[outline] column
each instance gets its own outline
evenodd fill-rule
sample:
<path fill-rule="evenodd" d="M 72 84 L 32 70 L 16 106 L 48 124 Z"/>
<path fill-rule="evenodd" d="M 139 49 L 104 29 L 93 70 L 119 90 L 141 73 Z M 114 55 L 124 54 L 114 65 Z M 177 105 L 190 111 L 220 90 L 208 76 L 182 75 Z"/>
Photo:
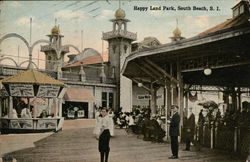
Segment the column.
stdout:
<path fill-rule="evenodd" d="M 174 87 L 171 82 L 170 89 L 170 98 L 171 100 L 170 105 L 173 105 L 174 103 Z"/>
<path fill-rule="evenodd" d="M 167 120 L 168 122 L 168 116 L 171 104 L 170 101 L 170 87 L 166 85 L 165 84 L 164 91 L 164 100 L 165 114 L 165 118 L 166 116 L 165 121 L 166 121 L 165 124 L 166 140 L 169 141 L 169 131 L 168 133 L 169 129 L 168 131 L 169 128 Z"/>
<path fill-rule="evenodd" d="M 213 149 L 214 147 L 214 126 L 212 123 L 211 127 L 211 131 L 210 134 L 211 132 L 210 137 L 211 135 L 210 141 L 211 139 L 210 144 L 210 148 Z"/>
<path fill-rule="evenodd" d="M 237 127 L 235 127 L 234 132 L 234 152 L 238 151 L 237 150 L 237 141 L 238 143 L 237 138 L 237 129 L 238 131 Z"/>
<path fill-rule="evenodd" d="M 188 102 L 189 98 L 189 93 L 187 89 L 186 88 L 185 99 L 185 107 L 184 105 L 185 109 L 186 110 L 184 110 L 186 115 L 188 115 L 188 110 L 189 106 Z M 186 85 L 186 87 L 187 87 L 187 86 Z"/>
<path fill-rule="evenodd" d="M 12 116 L 13 112 L 13 97 L 11 96 L 9 96 L 9 108 L 8 117 L 11 118 L 12 118 L 13 114 Z"/>
<path fill-rule="evenodd" d="M 0 99 L 0 117 L 2 117 L 2 103 L 3 103 L 2 99 Z"/>
<path fill-rule="evenodd" d="M 151 85 L 150 92 L 151 96 L 150 103 L 151 114 L 156 114 L 156 89 L 154 88 L 152 82 Z"/>
<path fill-rule="evenodd" d="M 238 105 L 238 110 L 241 110 L 241 90 L 239 86 L 238 88 L 238 93 L 237 97 Z"/>
<path fill-rule="evenodd" d="M 58 99 L 57 98 L 53 98 L 53 107 L 54 111 L 53 109 L 54 117 L 58 117 Z"/>
<path fill-rule="evenodd" d="M 62 98 L 58 98 L 58 116 L 61 117 L 62 117 Z"/>
<path fill-rule="evenodd" d="M 88 105 L 88 119 L 93 119 L 94 118 L 93 113 L 94 107 L 93 102 L 89 102 Z"/>

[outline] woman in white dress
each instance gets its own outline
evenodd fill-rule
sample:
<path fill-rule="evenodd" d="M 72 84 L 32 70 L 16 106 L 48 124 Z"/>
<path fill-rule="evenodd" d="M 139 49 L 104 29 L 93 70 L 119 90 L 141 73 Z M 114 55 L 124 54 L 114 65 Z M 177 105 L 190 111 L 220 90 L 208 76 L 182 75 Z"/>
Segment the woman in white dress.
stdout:
<path fill-rule="evenodd" d="M 111 135 L 110 134 L 110 130 L 111 128 L 110 123 L 110 119 L 108 115 L 107 109 L 106 108 L 102 108 L 101 112 L 101 116 L 96 123 L 96 137 L 98 140 L 98 149 L 100 153 L 100 156 L 101 162 L 108 162 L 108 158 L 110 149 L 109 144 Z"/>

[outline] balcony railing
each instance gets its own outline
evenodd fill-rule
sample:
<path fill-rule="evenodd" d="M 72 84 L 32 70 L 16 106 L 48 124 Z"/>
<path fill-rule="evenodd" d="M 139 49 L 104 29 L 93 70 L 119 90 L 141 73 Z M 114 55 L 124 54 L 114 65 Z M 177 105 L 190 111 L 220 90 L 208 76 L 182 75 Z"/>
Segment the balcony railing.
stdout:
<path fill-rule="evenodd" d="M 41 72 L 53 78 L 63 81 L 81 82 L 81 75 L 78 73 L 66 72 L 62 72 L 62 74 L 60 78 L 56 78 L 58 77 L 57 72 L 53 71 L 43 70 L 38 70 Z M 26 68 L 14 67 L 4 66 L 0 66 L 0 78 L 3 78 L 11 76 L 21 72 L 27 70 Z M 82 82 L 85 83 L 92 83 L 99 84 L 97 83 L 110 84 L 114 84 L 115 82 L 116 81 L 112 78 L 105 78 L 107 79 L 103 82 L 102 82 L 100 77 L 92 76 L 86 76 L 86 81 Z"/>
<path fill-rule="evenodd" d="M 103 34 L 103 39 L 105 40 L 110 39 L 116 37 L 120 37 L 118 36 L 123 37 L 130 39 L 135 40 L 137 39 L 137 35 L 138 34 L 127 31 L 121 30 L 119 31 L 112 31 L 104 33 Z"/>

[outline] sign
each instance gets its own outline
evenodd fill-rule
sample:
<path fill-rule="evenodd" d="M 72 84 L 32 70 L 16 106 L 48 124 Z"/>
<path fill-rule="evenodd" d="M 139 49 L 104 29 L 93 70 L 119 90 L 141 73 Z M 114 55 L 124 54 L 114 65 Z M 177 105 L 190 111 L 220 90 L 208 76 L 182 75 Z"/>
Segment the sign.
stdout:
<path fill-rule="evenodd" d="M 137 99 L 140 100 L 150 100 L 151 99 L 151 95 L 137 95 Z"/>
<path fill-rule="evenodd" d="M 59 92 L 60 86 L 44 85 L 40 85 L 38 90 L 37 97 L 44 97 L 51 98 L 55 98 L 57 97 Z"/>
<path fill-rule="evenodd" d="M 39 119 L 37 125 L 37 129 L 56 129 L 57 124 L 57 120 L 53 119 Z"/>
<path fill-rule="evenodd" d="M 26 97 L 34 97 L 34 92 L 33 85 L 27 84 L 9 84 L 10 94 L 11 96 Z"/>
<path fill-rule="evenodd" d="M 137 95 L 137 99 L 140 100 L 151 100 L 151 95 L 147 94 L 145 95 Z M 157 95 L 156 98 L 158 99 L 162 98 L 163 95 Z"/>
<path fill-rule="evenodd" d="M 21 119 L 22 120 L 18 119 L 15 120 L 11 119 L 10 124 L 10 128 L 13 129 L 33 129 L 33 122 L 32 118 L 31 120 L 25 120 L 25 119 L 23 120 Z"/>

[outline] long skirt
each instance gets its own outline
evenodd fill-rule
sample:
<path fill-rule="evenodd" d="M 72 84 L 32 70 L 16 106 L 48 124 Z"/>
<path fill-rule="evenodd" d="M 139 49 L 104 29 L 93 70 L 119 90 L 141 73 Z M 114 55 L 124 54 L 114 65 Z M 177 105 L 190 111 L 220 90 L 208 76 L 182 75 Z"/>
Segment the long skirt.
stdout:
<path fill-rule="evenodd" d="M 110 137 L 110 133 L 109 129 L 107 129 L 103 131 L 99 138 L 99 148 L 98 146 L 99 152 L 109 152 L 110 148 L 109 145 Z"/>

